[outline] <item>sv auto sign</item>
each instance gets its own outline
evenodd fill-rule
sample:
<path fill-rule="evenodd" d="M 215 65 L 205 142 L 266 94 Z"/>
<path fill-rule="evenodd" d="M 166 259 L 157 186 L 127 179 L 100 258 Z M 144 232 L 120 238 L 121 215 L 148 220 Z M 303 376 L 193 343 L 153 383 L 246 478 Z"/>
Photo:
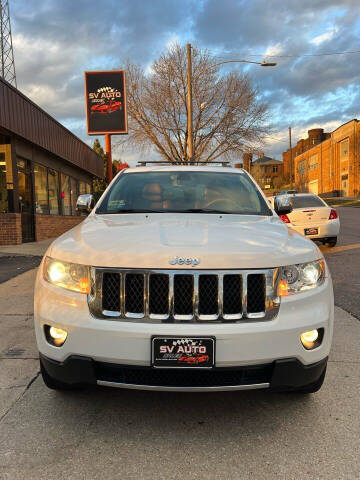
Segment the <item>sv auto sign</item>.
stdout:
<path fill-rule="evenodd" d="M 125 72 L 121 70 L 85 72 L 85 85 L 86 107 L 87 131 L 89 135 L 102 134 L 127 134 L 126 91 Z"/>

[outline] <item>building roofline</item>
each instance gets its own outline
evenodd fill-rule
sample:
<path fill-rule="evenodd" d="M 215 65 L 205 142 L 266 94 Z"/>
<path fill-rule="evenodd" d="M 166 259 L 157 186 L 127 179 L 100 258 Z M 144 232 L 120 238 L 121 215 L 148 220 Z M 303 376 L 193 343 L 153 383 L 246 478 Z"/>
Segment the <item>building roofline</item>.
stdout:
<path fill-rule="evenodd" d="M 330 132 L 326 132 L 331 135 L 330 136 L 330 137 L 323 140 L 317 144 L 310 147 L 303 152 L 295 156 L 294 158 L 296 158 L 302 155 L 321 144 L 329 140 L 331 140 L 332 134 L 337 131 L 337 130 L 354 121 L 358 123 L 360 121 L 356 118 L 354 118 L 342 124 L 335 129 Z M 297 141 L 296 145 L 292 146 L 292 150 L 296 149 L 297 144 L 302 140 L 304 141 L 308 140 L 303 138 Z M 282 153 L 283 155 L 291 151 L 289 147 L 283 152 Z"/>
<path fill-rule="evenodd" d="M 300 153 L 293 158 L 296 158 L 302 155 L 303 155 L 311 150 L 328 141 L 331 141 L 331 137 L 328 138 L 323 140 L 315 145 L 313 145 L 309 148 L 304 151 L 305 152 Z"/>
<path fill-rule="evenodd" d="M 18 89 L 1 77 L 0 78 L 0 82 L 4 83 L 7 87 L 14 91 L 17 95 L 21 96 L 23 99 L 29 103 L 44 115 L 48 117 L 49 119 L 55 123 L 65 131 L 72 136 L 78 141 L 85 145 L 89 150 L 94 151 L 89 145 L 78 137 L 71 131 L 68 129 L 62 124 L 48 113 Z"/>
<path fill-rule="evenodd" d="M 339 126 L 331 132 L 331 134 L 335 132 L 336 131 L 349 123 L 353 122 L 356 121 L 354 122 L 359 122 L 359 120 L 355 118 L 352 119 L 347 122 L 346 122 Z"/>

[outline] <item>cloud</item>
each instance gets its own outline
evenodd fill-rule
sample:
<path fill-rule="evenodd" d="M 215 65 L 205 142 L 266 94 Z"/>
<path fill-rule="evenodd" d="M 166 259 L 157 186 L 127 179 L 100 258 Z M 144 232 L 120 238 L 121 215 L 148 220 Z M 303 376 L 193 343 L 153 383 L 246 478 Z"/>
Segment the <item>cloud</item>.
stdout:
<path fill-rule="evenodd" d="M 261 59 L 250 55 L 262 54 L 266 58 L 276 55 L 284 56 L 274 59 L 278 65 L 272 69 L 240 64 L 239 68 L 246 69 L 257 86 L 261 98 L 269 103 L 274 130 L 282 137 L 289 124 L 294 126 L 294 138 L 313 124 L 320 126 L 341 123 L 360 114 L 360 82 L 359 55 L 319 56 L 294 58 L 298 55 L 358 50 L 360 30 L 360 5 L 358 0 L 287 0 L 184 0 L 180 2 L 169 0 L 103 0 L 99 2 L 84 0 L 12 0 L 11 5 L 12 25 L 18 85 L 23 92 L 87 142 L 92 143 L 93 139 L 85 134 L 83 71 L 88 70 L 119 68 L 128 60 L 141 64 L 150 72 L 152 62 L 164 48 L 175 40 L 181 43 L 191 42 L 197 46 L 207 48 L 222 59 L 238 58 Z M 278 155 L 285 142 L 268 142 L 268 154 Z M 134 161 L 134 152 L 128 152 L 128 158 Z"/>
<path fill-rule="evenodd" d="M 319 45 L 332 39 L 337 32 L 338 31 L 338 27 L 334 26 L 329 28 L 325 32 L 321 34 L 316 36 L 310 40 L 310 43 L 319 46 Z"/>

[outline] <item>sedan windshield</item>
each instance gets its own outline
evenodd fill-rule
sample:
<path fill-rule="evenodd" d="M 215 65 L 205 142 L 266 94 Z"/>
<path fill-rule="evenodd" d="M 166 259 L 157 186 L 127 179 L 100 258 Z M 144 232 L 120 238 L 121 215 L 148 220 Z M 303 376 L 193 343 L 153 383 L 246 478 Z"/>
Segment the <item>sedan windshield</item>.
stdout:
<path fill-rule="evenodd" d="M 236 173 L 188 171 L 164 171 L 162 172 L 143 172 L 125 173 L 120 175 L 95 212 L 99 214 L 134 213 L 164 213 L 168 212 L 241 214 L 250 215 L 273 215 L 259 191 L 249 177 L 242 173 Z"/>
<path fill-rule="evenodd" d="M 314 195 L 305 195 L 303 196 L 292 196 L 290 200 L 292 205 L 294 209 L 298 208 L 317 207 L 323 207 L 327 206 L 320 198 Z"/>

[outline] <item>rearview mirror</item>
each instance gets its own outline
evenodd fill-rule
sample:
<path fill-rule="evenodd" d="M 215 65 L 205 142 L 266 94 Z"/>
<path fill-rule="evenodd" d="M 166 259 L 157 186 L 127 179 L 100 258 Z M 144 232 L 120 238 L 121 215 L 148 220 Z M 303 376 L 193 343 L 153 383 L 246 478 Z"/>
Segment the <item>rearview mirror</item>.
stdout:
<path fill-rule="evenodd" d="M 287 195 L 280 195 L 275 197 L 274 202 L 274 209 L 278 215 L 284 215 L 288 214 L 292 212 L 293 208 L 290 201 L 290 197 Z"/>
<path fill-rule="evenodd" d="M 85 213 L 87 214 L 91 212 L 95 205 L 94 195 L 90 194 L 83 194 L 78 197 L 76 205 L 76 211 L 81 213 Z"/>

